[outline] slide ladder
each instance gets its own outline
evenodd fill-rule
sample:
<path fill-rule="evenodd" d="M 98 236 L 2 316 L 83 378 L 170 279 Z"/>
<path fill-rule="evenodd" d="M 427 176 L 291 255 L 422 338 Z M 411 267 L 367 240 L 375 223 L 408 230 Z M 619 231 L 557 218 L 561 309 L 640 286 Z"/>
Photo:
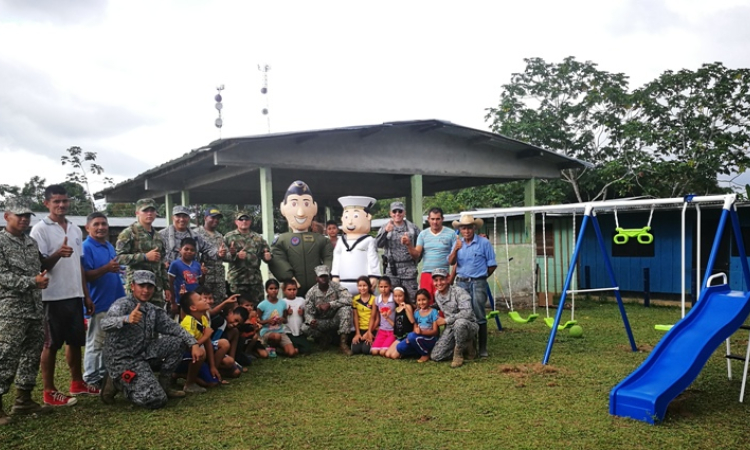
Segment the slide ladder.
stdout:
<path fill-rule="evenodd" d="M 744 356 L 731 353 L 731 338 L 726 338 L 726 355 L 727 363 L 728 379 L 732 380 L 732 373 L 731 360 L 737 360 L 744 361 L 743 376 L 739 398 L 739 402 L 743 403 L 746 386 L 748 370 L 748 363 L 750 359 L 750 337 L 748 341 L 746 352 Z M 739 330 L 750 330 L 750 326 L 742 325 Z"/>
<path fill-rule="evenodd" d="M 669 330 L 641 366 L 613 388 L 610 394 L 610 414 L 653 423 L 663 420 L 668 404 L 694 381 L 709 358 L 721 343 L 742 326 L 750 311 L 750 292 L 731 291 L 727 284 L 706 287 L 697 303 L 686 316 Z"/>

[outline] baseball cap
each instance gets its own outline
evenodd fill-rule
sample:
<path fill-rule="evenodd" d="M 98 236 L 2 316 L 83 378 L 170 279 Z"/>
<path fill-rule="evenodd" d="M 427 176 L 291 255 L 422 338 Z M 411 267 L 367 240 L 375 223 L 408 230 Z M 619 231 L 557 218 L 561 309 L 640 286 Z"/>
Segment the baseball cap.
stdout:
<path fill-rule="evenodd" d="M 223 215 L 219 209 L 215 206 L 209 206 L 204 212 L 204 217 L 209 217 L 223 216 Z"/>
<path fill-rule="evenodd" d="M 176 215 L 183 214 L 190 216 L 190 211 L 186 206 L 182 205 L 175 205 L 172 210 L 172 216 Z"/>
<path fill-rule="evenodd" d="M 136 284 L 151 284 L 156 286 L 156 282 L 154 273 L 150 271 L 144 270 L 138 270 L 133 272 L 133 282 Z"/>
<path fill-rule="evenodd" d="M 244 210 L 240 210 L 235 213 L 235 219 L 239 219 L 243 217 L 247 217 L 251 219 L 254 217 L 249 213 L 250 212 Z"/>
<path fill-rule="evenodd" d="M 317 277 L 318 276 L 329 275 L 330 277 L 330 272 L 329 268 L 325 265 L 318 265 L 320 266 L 316 266 L 314 270 Z"/>
<path fill-rule="evenodd" d="M 432 271 L 431 277 L 434 278 L 439 276 L 448 278 L 448 272 L 446 269 L 442 268 L 437 268 Z"/>
<path fill-rule="evenodd" d="M 405 207 L 404 203 L 400 201 L 394 201 L 396 202 L 392 202 L 390 206 L 390 211 L 399 210 L 405 211 L 406 208 Z"/>
<path fill-rule="evenodd" d="M 7 198 L 5 201 L 5 211 L 9 212 L 16 215 L 21 215 L 28 214 L 35 215 L 32 211 L 30 207 L 30 201 L 27 199 L 19 197 L 15 197 L 11 198 Z"/>
<path fill-rule="evenodd" d="M 145 198 L 137 200 L 136 205 L 136 210 L 137 212 L 141 212 L 149 208 L 153 208 L 158 210 L 156 203 L 153 198 Z"/>

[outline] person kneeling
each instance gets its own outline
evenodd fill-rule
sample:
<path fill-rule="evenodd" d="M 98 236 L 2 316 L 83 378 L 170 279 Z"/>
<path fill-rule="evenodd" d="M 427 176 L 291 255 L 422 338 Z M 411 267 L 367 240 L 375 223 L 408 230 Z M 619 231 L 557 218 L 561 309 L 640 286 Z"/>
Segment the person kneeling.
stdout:
<path fill-rule="evenodd" d="M 142 270 L 134 272 L 130 295 L 119 299 L 114 303 L 102 321 L 102 328 L 107 334 L 104 350 L 104 360 L 108 375 L 105 380 L 101 397 L 103 402 L 111 404 L 118 392 L 122 392 L 128 400 L 139 406 L 155 409 L 165 406 L 168 398 L 184 397 L 184 392 L 175 390 L 170 387 L 172 374 L 179 364 L 184 350 L 190 348 L 192 361 L 197 361 L 206 356 L 195 338 L 168 317 L 167 312 L 148 302 L 154 294 L 156 282 L 153 272 Z M 160 372 L 158 379 L 154 374 L 152 367 L 159 367 Z"/>

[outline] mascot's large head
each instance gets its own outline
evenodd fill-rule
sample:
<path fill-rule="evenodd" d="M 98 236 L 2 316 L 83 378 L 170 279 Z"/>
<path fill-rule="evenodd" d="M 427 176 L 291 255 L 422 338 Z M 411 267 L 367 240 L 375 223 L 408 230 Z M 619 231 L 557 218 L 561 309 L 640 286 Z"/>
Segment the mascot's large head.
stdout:
<path fill-rule="evenodd" d="M 317 205 L 314 201 L 309 187 L 305 182 L 297 180 L 293 182 L 287 190 L 283 201 L 280 206 L 280 210 L 282 214 L 286 219 L 293 232 L 307 232 L 312 224 L 313 219 L 317 213 Z"/>
<path fill-rule="evenodd" d="M 342 232 L 346 234 L 348 239 L 356 239 L 369 233 L 371 228 L 371 217 L 370 210 L 376 202 L 375 198 L 358 196 L 339 197 L 339 201 L 343 207 L 342 222 Z"/>

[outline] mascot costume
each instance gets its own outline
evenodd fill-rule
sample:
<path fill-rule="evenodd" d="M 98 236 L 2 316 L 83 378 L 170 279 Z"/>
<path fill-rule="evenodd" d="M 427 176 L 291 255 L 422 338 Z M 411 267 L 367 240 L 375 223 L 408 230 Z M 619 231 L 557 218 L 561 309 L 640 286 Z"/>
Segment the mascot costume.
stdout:
<path fill-rule="evenodd" d="M 283 281 L 292 279 L 296 281 L 299 286 L 299 295 L 304 297 L 308 290 L 316 284 L 315 267 L 321 265 L 332 266 L 333 248 L 329 239 L 322 234 L 311 232 L 310 228 L 317 211 L 317 205 L 314 201 L 309 186 L 301 181 L 295 181 L 290 185 L 280 206 L 281 212 L 288 222 L 291 232 L 283 233 L 276 238 L 272 245 L 273 258 L 269 262 L 269 268 L 276 279 Z"/>
<path fill-rule="evenodd" d="M 331 274 L 333 280 L 341 283 L 353 296 L 358 294 L 357 279 L 361 276 L 368 276 L 374 289 L 380 276 L 380 262 L 375 238 L 369 235 L 371 224 L 370 208 L 376 203 L 375 199 L 370 197 L 349 196 L 338 198 L 343 207 L 342 224 L 342 236 L 339 237 L 333 253 L 333 263 Z"/>

